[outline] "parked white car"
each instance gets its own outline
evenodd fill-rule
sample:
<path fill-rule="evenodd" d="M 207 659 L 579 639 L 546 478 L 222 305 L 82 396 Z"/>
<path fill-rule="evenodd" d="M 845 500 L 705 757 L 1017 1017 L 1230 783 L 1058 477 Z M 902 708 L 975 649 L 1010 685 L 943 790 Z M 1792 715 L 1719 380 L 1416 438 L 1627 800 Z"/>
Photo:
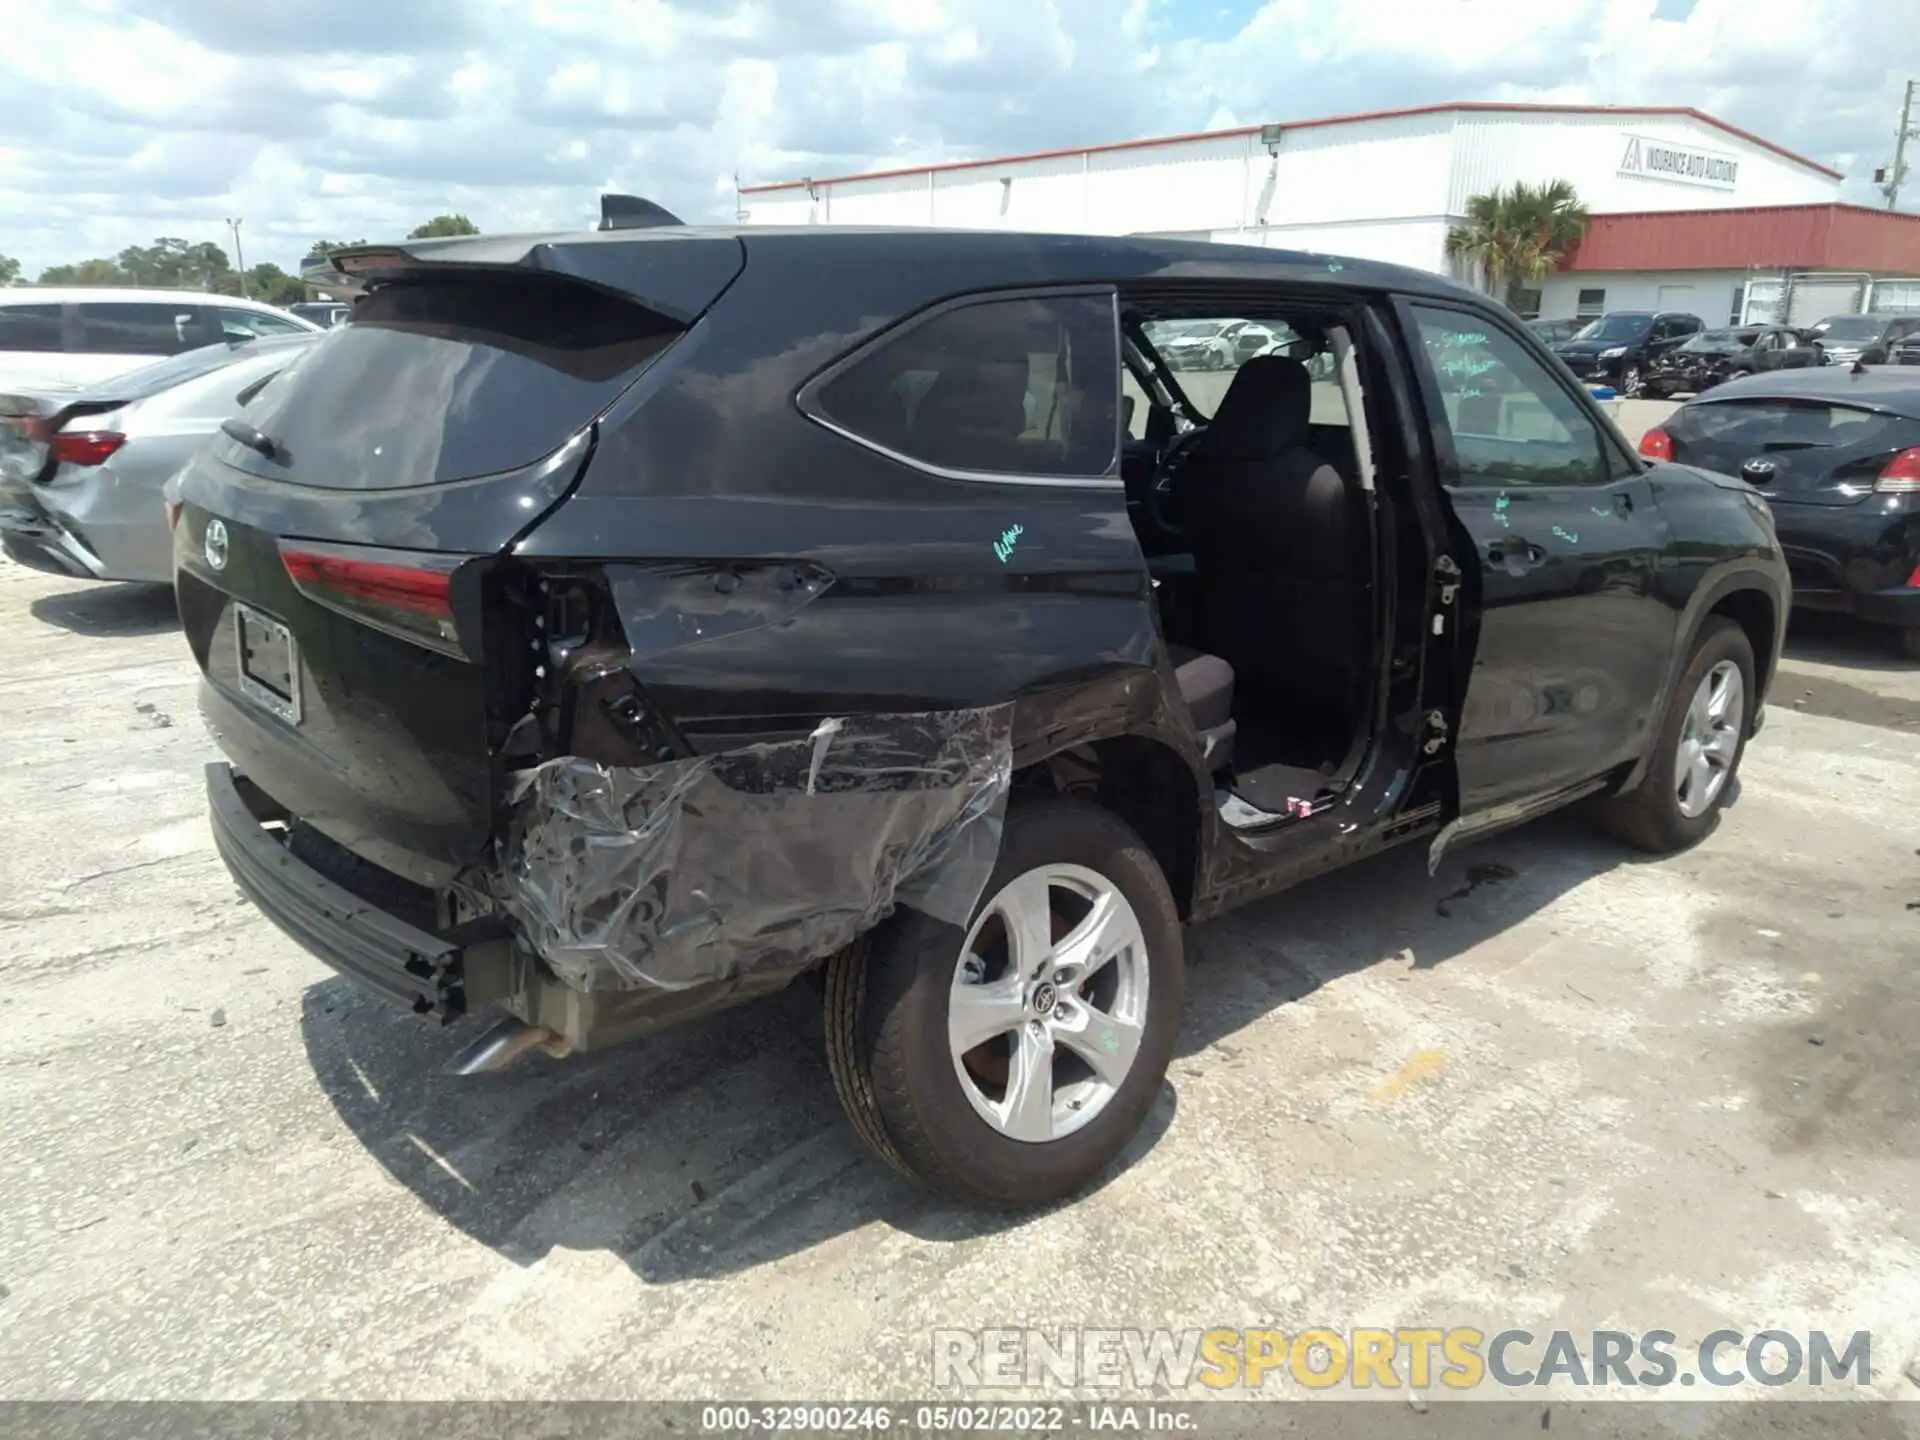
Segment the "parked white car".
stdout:
<path fill-rule="evenodd" d="M 0 290 L 0 391 L 47 385 L 93 385 L 177 354 L 211 344 L 236 343 L 262 336 L 311 333 L 322 327 L 269 305 L 236 297 L 164 289 L 48 287 L 20 286 Z"/>

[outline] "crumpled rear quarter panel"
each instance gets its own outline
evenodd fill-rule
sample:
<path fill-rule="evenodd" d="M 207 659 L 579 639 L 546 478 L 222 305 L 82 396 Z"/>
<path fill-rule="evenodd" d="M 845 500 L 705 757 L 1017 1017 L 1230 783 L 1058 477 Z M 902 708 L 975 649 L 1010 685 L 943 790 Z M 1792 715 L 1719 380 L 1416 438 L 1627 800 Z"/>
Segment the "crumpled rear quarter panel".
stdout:
<path fill-rule="evenodd" d="M 736 978 L 750 970 L 796 969 L 842 948 L 904 903 L 952 924 L 964 925 L 995 863 L 1011 774 L 1012 705 L 942 712 L 829 719 L 803 740 L 757 745 L 655 766 L 622 768 L 567 755 L 542 763 L 515 778 L 512 828 L 503 853 L 503 899 L 534 947 L 563 983 L 582 991 L 677 989 Z"/>

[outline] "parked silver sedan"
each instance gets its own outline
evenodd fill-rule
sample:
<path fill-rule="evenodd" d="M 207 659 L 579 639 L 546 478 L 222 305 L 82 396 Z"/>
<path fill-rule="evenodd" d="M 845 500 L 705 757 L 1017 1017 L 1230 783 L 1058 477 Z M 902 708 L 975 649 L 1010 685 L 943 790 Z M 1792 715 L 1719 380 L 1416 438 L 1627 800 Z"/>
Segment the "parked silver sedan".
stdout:
<path fill-rule="evenodd" d="M 323 337 L 318 332 L 198 348 L 89 388 L 42 387 L 0 397 L 0 546 L 9 557 L 31 568 L 78 578 L 165 583 L 172 581 L 171 540 L 161 499 L 166 480 L 261 388 Z"/>

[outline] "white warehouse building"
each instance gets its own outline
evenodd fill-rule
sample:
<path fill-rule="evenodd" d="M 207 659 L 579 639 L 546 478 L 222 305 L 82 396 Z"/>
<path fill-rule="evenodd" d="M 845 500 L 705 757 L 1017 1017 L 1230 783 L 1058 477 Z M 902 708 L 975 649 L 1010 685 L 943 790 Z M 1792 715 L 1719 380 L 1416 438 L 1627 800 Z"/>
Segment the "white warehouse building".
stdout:
<path fill-rule="evenodd" d="M 1841 173 L 1692 108 L 1559 106 L 1465 102 L 1323 118 L 853 175 L 808 177 L 740 189 L 740 219 L 751 225 L 916 225 L 1193 238 L 1360 257 L 1460 275 L 1444 251 L 1447 232 L 1463 220 L 1469 197 L 1516 182 L 1570 181 L 1596 221 L 1606 217 L 1608 244 L 1545 281 L 1522 310 L 1552 318 L 1627 308 L 1691 310 L 1712 324 L 1765 315 L 1817 278 L 1828 310 L 1861 309 L 1874 302 L 1920 309 L 1920 284 L 1876 288 L 1876 283 L 1920 275 L 1920 220 L 1841 204 Z"/>

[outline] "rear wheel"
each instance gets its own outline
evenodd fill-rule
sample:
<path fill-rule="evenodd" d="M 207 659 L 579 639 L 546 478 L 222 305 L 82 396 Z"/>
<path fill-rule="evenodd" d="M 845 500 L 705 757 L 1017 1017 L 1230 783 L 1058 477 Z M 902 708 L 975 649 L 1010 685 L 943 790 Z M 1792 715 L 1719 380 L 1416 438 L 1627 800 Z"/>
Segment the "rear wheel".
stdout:
<path fill-rule="evenodd" d="M 1745 633 L 1731 620 L 1715 616 L 1706 622 L 1669 703 L 1643 778 L 1635 790 L 1606 802 L 1600 809 L 1604 825 L 1619 838 L 1650 853 L 1673 853 L 1695 844 L 1709 833 L 1728 796 L 1743 753 L 1755 696 L 1753 651 Z"/>
<path fill-rule="evenodd" d="M 1167 882 L 1141 838 L 1111 813 L 1082 801 L 1048 800 L 1017 809 L 1008 816 L 999 862 L 966 933 L 905 910 L 828 964 L 825 1028 L 830 1066 L 843 1106 L 868 1148 L 911 1179 L 969 1203 L 1008 1208 L 1043 1205 L 1075 1194 L 1100 1175 L 1136 1133 L 1162 1084 L 1177 1034 L 1185 981 L 1180 922 Z"/>
<path fill-rule="evenodd" d="M 1920 628 L 1903 628 L 1897 632 L 1897 642 L 1901 654 L 1907 659 L 1920 661 Z"/>

